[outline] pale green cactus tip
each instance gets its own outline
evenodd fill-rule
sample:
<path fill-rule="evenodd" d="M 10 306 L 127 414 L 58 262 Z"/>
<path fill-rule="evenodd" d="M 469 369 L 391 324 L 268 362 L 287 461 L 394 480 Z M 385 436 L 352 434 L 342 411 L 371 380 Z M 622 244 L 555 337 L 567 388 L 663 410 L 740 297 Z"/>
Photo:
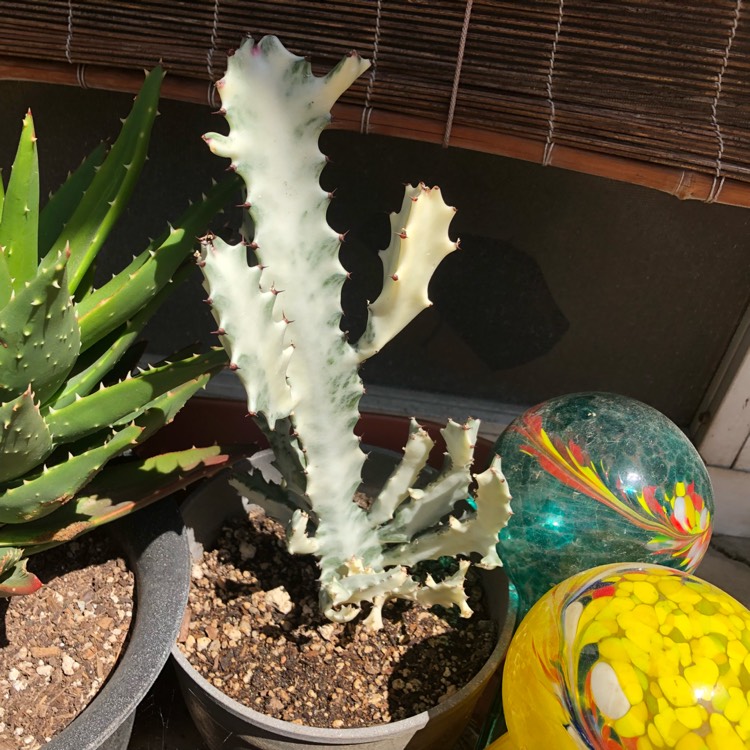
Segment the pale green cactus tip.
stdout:
<path fill-rule="evenodd" d="M 401 210 L 391 216 L 392 242 L 381 254 L 384 288 L 370 306 L 365 334 L 353 345 L 341 330 L 341 289 L 348 275 L 339 261 L 340 236 L 325 221 L 330 197 L 318 184 L 326 160 L 318 148 L 318 136 L 330 120 L 330 107 L 370 64 L 353 53 L 322 78 L 312 75 L 308 62 L 288 52 L 275 37 L 264 37 L 257 45 L 249 38 L 229 60 L 227 71 L 217 86 L 230 129 L 228 135 L 209 133 L 204 138 L 213 152 L 231 160 L 231 167 L 244 179 L 255 236 L 232 246 L 212 236 L 203 239 L 199 262 L 220 338 L 248 394 L 248 410 L 265 427 L 294 512 L 287 535 L 290 551 L 317 555 L 320 566 L 320 603 L 325 614 L 334 621 L 349 621 L 369 602 L 368 626 L 380 628 L 382 605 L 393 597 L 458 608 L 463 616 L 471 615 L 463 585 L 470 557 L 485 569 L 501 565 L 496 550 L 497 536 L 510 515 L 510 494 L 498 458 L 476 478 L 475 510 L 457 510 L 470 495 L 471 465 L 480 421 L 450 422 L 442 431 L 447 447 L 443 469 L 424 489 L 413 489 L 434 444 L 428 434 L 413 420 L 403 459 L 367 511 L 354 502 L 365 457 L 354 432 L 363 385 L 357 372 L 363 361 L 378 351 L 430 303 L 427 292 L 430 277 L 443 258 L 458 247 L 447 232 L 455 210 L 444 203 L 439 189 L 407 185 Z M 412 574 L 419 563 L 445 556 L 461 558 L 456 573 L 439 582 Z M 247 263 L 247 244 L 255 257 L 254 266 Z M 253 478 L 238 481 L 250 486 Z"/>
<path fill-rule="evenodd" d="M 0 180 L 0 596 L 29 593 L 41 584 L 26 568 L 25 556 L 143 506 L 196 478 L 212 474 L 235 459 L 238 453 L 217 448 L 179 452 L 150 462 L 135 460 L 116 467 L 121 485 L 130 481 L 138 491 L 125 500 L 104 477 L 94 479 L 110 460 L 133 448 L 171 419 L 190 396 L 205 385 L 211 374 L 227 365 L 223 350 L 184 356 L 130 376 L 137 357 L 136 342 L 146 322 L 178 280 L 187 274 L 194 238 L 223 206 L 240 181 L 235 177 L 216 187 L 110 282 L 95 290 L 90 282 L 97 254 L 127 204 L 145 160 L 163 74 L 159 68 L 149 74 L 112 149 L 97 148 L 40 210 L 37 140 L 31 113 L 26 114 L 7 190 Z"/>

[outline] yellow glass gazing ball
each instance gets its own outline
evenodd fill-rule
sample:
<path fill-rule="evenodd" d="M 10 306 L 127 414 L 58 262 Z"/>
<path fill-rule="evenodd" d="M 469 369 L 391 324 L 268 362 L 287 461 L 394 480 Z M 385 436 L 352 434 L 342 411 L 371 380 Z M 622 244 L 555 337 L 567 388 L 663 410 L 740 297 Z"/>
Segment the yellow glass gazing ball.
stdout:
<path fill-rule="evenodd" d="M 510 646 L 503 675 L 503 704 L 509 734 L 493 745 L 493 750 L 661 750 L 748 750 L 750 746 L 750 611 L 722 590 L 691 575 L 660 566 L 634 563 L 621 563 L 597 567 L 566 579 L 541 598 L 522 622 Z"/>

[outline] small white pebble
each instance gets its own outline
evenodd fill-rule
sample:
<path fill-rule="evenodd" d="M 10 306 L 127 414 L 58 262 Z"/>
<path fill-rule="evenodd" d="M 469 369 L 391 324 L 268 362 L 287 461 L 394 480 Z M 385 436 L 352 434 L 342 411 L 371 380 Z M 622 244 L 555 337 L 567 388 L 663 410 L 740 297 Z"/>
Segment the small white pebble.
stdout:
<path fill-rule="evenodd" d="M 62 658 L 62 669 L 63 673 L 67 676 L 72 676 L 75 672 L 80 666 L 71 656 L 65 654 Z"/>

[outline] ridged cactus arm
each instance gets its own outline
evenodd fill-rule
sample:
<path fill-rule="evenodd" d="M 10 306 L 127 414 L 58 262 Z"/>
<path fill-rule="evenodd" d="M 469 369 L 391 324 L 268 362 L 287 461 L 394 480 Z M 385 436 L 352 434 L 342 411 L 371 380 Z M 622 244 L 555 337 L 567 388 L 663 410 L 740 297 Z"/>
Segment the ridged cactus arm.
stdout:
<path fill-rule="evenodd" d="M 221 304 L 215 299 L 211 280 L 211 298 L 220 320 L 228 319 L 247 294 L 257 294 L 257 287 L 274 296 L 273 321 L 289 321 L 283 340 L 294 347 L 285 368 L 294 407 L 293 420 L 305 457 L 307 495 L 320 524 L 317 535 L 321 551 L 322 577 L 327 578 L 351 555 L 378 554 L 364 511 L 350 501 L 359 484 L 363 457 L 352 429 L 358 418 L 358 403 L 363 390 L 357 371 L 358 359 L 339 327 L 341 312 L 340 292 L 347 275 L 338 258 L 340 239 L 325 221 L 330 196 L 319 186 L 319 175 L 326 161 L 318 148 L 318 137 L 330 118 L 329 109 L 333 101 L 370 64 L 355 55 L 348 56 L 330 75 L 319 79 L 311 74 L 309 63 L 285 50 L 275 37 L 265 37 L 257 46 L 248 38 L 229 60 L 226 74 L 217 86 L 230 131 L 228 136 L 207 135 L 205 139 L 213 152 L 228 158 L 247 185 L 247 202 L 255 227 L 253 244 L 258 265 L 252 275 L 251 290 L 235 283 L 231 299 Z M 268 328 L 267 315 L 255 325 Z M 265 415 L 270 423 L 281 410 Z M 232 344 L 232 359 L 237 357 L 236 342 Z M 262 382 L 266 376 L 255 372 Z"/>
<path fill-rule="evenodd" d="M 250 267 L 247 262 L 247 248 L 242 244 L 231 246 L 214 236 L 203 239 L 200 260 L 211 309 L 218 326 L 219 337 L 231 359 L 230 368 L 235 369 L 246 390 L 249 414 L 262 413 L 270 425 L 289 416 L 294 408 L 292 392 L 286 378 L 288 363 L 294 348 L 284 342 L 284 335 L 288 324 L 282 320 L 274 320 L 273 311 L 276 294 L 270 291 L 262 291 L 260 287 L 261 270 L 258 266 Z M 232 292 L 238 286 L 245 291 L 238 300 Z"/>
<path fill-rule="evenodd" d="M 368 518 L 373 528 L 390 520 L 398 507 L 409 498 L 411 489 L 426 464 L 434 443 L 427 432 L 413 418 L 410 422 L 409 435 L 402 459 L 387 480 L 378 496 L 373 502 L 369 510 Z"/>
<path fill-rule="evenodd" d="M 455 556 L 473 552 L 482 555 L 480 565 L 489 568 L 501 565 L 496 549 L 498 534 L 506 525 L 511 514 L 510 505 L 511 496 L 501 469 L 500 458 L 496 456 L 489 468 L 475 477 L 478 487 L 475 498 L 476 512 L 460 520 L 452 516 L 447 526 L 422 534 L 409 542 L 390 549 L 385 555 L 385 564 L 411 566 L 421 561 L 436 559 L 442 556 Z"/>
<path fill-rule="evenodd" d="M 449 239 L 448 228 L 456 209 L 445 204 L 438 188 L 428 189 L 423 184 L 406 187 L 401 211 L 391 216 L 391 243 L 380 255 L 383 267 L 383 288 L 377 299 L 369 305 L 369 314 L 366 329 L 356 346 L 360 359 L 365 360 L 380 350 L 423 310 L 432 304 L 428 296 L 429 281 L 440 262 L 459 245 Z"/>
<path fill-rule="evenodd" d="M 23 120 L 23 127 L 11 173 L 0 222 L 0 246 L 5 257 L 14 290 L 23 289 L 25 283 L 32 279 L 36 272 L 38 257 L 39 179 L 37 140 L 30 111 Z M 0 307 L 8 300 L 0 299 Z"/>
<path fill-rule="evenodd" d="M 473 460 L 473 451 L 477 436 L 479 424 L 478 420 L 469 420 L 464 426 L 450 420 L 447 426 L 441 430 L 447 449 L 444 468 L 436 479 L 423 490 L 417 489 L 408 490 L 412 501 L 400 506 L 392 521 L 383 527 L 378 533 L 383 542 L 407 541 L 424 529 L 434 526 L 447 514 L 451 512 L 457 501 L 467 498 L 467 488 L 471 481 L 470 467 Z"/>
<path fill-rule="evenodd" d="M 357 346 L 351 346 L 341 328 L 341 290 L 347 275 L 339 260 L 340 238 L 325 221 L 330 196 L 320 188 L 319 177 L 325 161 L 317 146 L 320 133 L 330 118 L 329 109 L 342 92 L 369 64 L 354 55 L 347 56 L 327 77 L 315 78 L 306 62 L 288 52 L 271 36 L 256 44 L 249 38 L 229 60 L 226 76 L 217 85 L 230 129 L 228 135 L 209 134 L 204 137 L 213 152 L 227 158 L 246 184 L 246 206 L 253 223 L 252 267 L 243 244 L 231 247 L 210 238 L 203 246 L 201 263 L 220 337 L 248 391 L 249 407 L 270 434 L 278 468 L 285 477 L 289 498 L 279 504 L 290 523 L 286 542 L 291 552 L 312 553 L 319 559 L 320 609 L 333 621 L 349 621 L 358 614 L 366 601 L 373 605 L 367 624 L 379 628 L 381 607 L 392 597 L 455 606 L 466 617 L 470 612 L 463 587 L 466 563 L 459 561 L 457 572 L 438 581 L 418 576 L 411 566 L 432 556 L 481 554 L 484 565 L 500 564 L 491 554 L 505 519 L 504 481 L 481 478 L 476 511 L 456 518 L 469 494 L 470 464 L 479 423 L 450 424 L 443 434 L 449 451 L 444 470 L 425 490 L 413 489 L 433 445 L 428 435 L 413 422 L 404 460 L 369 509 L 355 501 L 365 458 L 355 432 L 363 386 L 358 373 L 361 362 L 382 347 L 429 304 L 428 285 L 437 264 L 457 247 L 447 232 L 455 210 L 444 203 L 438 190 L 408 186 L 401 211 L 392 218 L 393 242 L 382 254 L 385 285 L 371 308 L 365 333 Z M 270 380 L 287 401 L 267 397 Z M 304 487 L 305 500 L 292 496 Z M 493 515 L 493 503 L 503 510 Z"/>

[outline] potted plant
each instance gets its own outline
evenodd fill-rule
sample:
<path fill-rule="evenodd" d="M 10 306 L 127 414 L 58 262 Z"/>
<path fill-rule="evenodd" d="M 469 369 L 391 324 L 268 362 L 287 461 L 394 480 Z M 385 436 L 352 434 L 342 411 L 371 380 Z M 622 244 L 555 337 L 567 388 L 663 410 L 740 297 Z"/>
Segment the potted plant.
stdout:
<path fill-rule="evenodd" d="M 496 456 L 488 469 L 474 477 L 477 492 L 470 494 L 472 453 L 478 436 L 479 421 L 450 422 L 442 431 L 447 451 L 442 469 L 416 488 L 434 442 L 413 420 L 403 458 L 385 469 L 385 483 L 366 499 L 355 498 L 364 470 L 383 462 L 365 456 L 355 432 L 363 388 L 358 369 L 430 303 L 426 289 L 434 268 L 459 245 L 447 236 L 454 210 L 444 204 L 437 188 L 407 186 L 401 211 L 392 217 L 392 243 L 381 255 L 384 270 L 383 291 L 371 305 L 365 334 L 353 345 L 341 329 L 341 289 L 348 275 L 337 259 L 341 238 L 325 221 L 330 197 L 317 182 L 326 161 L 316 145 L 335 101 L 370 64 L 353 52 L 323 78 L 312 76 L 308 62 L 289 53 L 274 36 L 256 43 L 247 38 L 229 61 L 227 73 L 217 85 L 230 134 L 203 136 L 213 152 L 231 160 L 230 168 L 243 177 L 254 235 L 233 247 L 211 235 L 203 238 L 199 261 L 221 340 L 248 394 L 247 410 L 266 435 L 272 450 L 272 466 L 262 463 L 268 454 L 254 458 L 249 472 L 228 484 L 217 479 L 183 505 L 183 515 L 199 542 L 216 535 L 224 515 L 242 512 L 250 499 L 287 524 L 286 542 L 289 553 L 315 556 L 320 610 L 332 623 L 362 622 L 357 639 L 384 626 L 384 605 L 396 599 L 471 614 L 464 583 L 472 560 L 487 571 L 499 568 L 496 540 L 510 513 L 510 495 Z M 450 746 L 466 721 L 482 687 L 497 666 L 513 623 L 502 611 L 493 656 L 470 685 L 407 720 L 350 729 L 342 719 L 327 726 L 307 726 L 304 716 L 289 720 L 269 717 L 226 697 L 193 668 L 178 647 L 173 650 L 188 707 L 210 747 L 314 748 L 335 746 L 379 748 Z M 233 598 L 230 591 L 216 590 L 217 610 L 208 615 L 219 645 L 223 626 L 217 618 Z M 245 637 L 263 639 L 277 626 L 248 618 Z M 279 586 L 270 604 L 290 614 L 294 605 Z M 485 591 L 505 593 L 503 606 L 508 607 L 507 584 L 501 573 Z M 308 671 L 323 681 L 324 658 L 310 660 Z M 249 647 L 237 629 L 226 636 L 244 654 Z M 213 665 L 226 657 L 213 643 L 207 647 Z M 233 668 L 252 682 L 255 672 L 238 662 Z M 241 571 L 232 586 L 253 588 Z M 263 559 L 275 583 L 276 562 Z M 255 542 L 243 542 L 248 557 L 255 555 Z M 287 656 L 247 657 L 272 663 Z M 450 565 L 436 581 L 441 561 Z M 384 671 L 372 661 L 371 675 Z M 250 601 L 247 612 L 259 609 Z"/>
<path fill-rule="evenodd" d="M 226 452 L 217 446 L 186 450 L 140 460 L 130 456 L 131 449 L 172 419 L 181 406 L 227 362 L 222 350 L 183 355 L 132 374 L 141 351 L 136 341 L 146 322 L 186 271 L 193 241 L 236 188 L 234 179 L 218 185 L 117 275 L 97 289 L 93 285 L 94 262 L 113 226 L 125 208 L 145 159 L 164 72 L 158 68 L 149 74 L 112 149 L 98 148 L 40 210 L 37 141 L 31 113 L 26 116 L 7 191 L 0 188 L 0 597 L 34 593 L 43 584 L 27 567 L 28 557 L 127 514 L 231 463 L 238 451 Z M 93 707 L 49 743 L 49 748 L 126 748 L 133 712 L 165 661 L 181 620 L 187 595 L 186 540 L 175 506 L 151 509 L 137 521 L 118 525 L 115 532 L 135 572 L 138 612 L 125 657 Z M 2 716 L 6 731 L 13 732 L 12 716 Z"/>

